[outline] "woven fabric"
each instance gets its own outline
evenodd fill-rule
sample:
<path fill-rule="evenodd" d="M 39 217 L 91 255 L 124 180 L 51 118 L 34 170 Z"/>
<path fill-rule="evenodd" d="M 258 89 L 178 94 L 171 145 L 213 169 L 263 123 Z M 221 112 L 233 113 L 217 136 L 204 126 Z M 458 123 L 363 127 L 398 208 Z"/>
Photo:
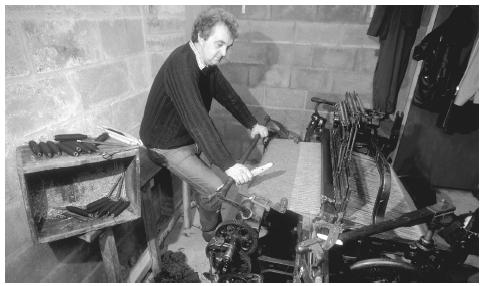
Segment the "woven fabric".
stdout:
<path fill-rule="evenodd" d="M 269 162 L 275 163 L 273 167 L 263 175 L 255 178 L 245 192 L 252 193 L 265 197 L 275 203 L 279 202 L 284 197 L 288 199 L 288 209 L 302 215 L 305 220 L 311 219 L 319 214 L 321 203 L 321 184 L 322 168 L 321 147 L 320 143 L 312 143 L 302 142 L 296 145 L 292 140 L 274 139 L 270 144 L 268 150 L 264 155 L 260 166 Z M 351 191 L 350 198 L 346 211 L 345 219 L 349 220 L 359 225 L 368 225 L 372 223 L 371 216 L 380 183 L 380 176 L 373 158 L 362 154 L 353 154 L 350 164 L 350 172 L 349 183 Z M 392 170 L 391 192 L 385 215 L 386 219 L 396 218 L 404 213 L 415 210 L 413 202 L 393 171 Z M 424 233 L 422 228 L 418 226 L 400 228 L 388 232 L 381 236 L 390 237 L 397 237 L 414 240 L 419 238 Z"/>

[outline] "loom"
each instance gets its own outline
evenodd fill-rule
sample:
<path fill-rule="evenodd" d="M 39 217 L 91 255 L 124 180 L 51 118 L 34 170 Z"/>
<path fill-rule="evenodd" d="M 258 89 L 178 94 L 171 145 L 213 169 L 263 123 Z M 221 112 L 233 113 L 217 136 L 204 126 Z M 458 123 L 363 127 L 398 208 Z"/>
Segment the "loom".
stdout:
<path fill-rule="evenodd" d="M 263 155 L 261 165 L 273 162 L 273 167 L 266 173 L 253 179 L 248 187 L 239 191 L 242 199 L 239 203 L 253 213 L 249 219 L 235 212 L 235 220 L 224 223 L 205 249 L 212 268 L 208 275 L 213 282 L 329 282 L 330 250 L 334 245 L 342 243 L 339 237 L 345 230 L 371 225 L 400 216 L 415 209 L 411 200 L 381 152 L 372 131 L 376 124 L 377 112 L 365 109 L 356 93 L 346 93 L 344 101 L 329 104 L 331 124 L 319 134 L 320 142 L 298 142 L 282 138 L 273 139 Z M 424 225 L 414 225 L 406 228 L 394 228 L 376 234 L 388 239 L 406 239 L 413 240 L 424 234 Z M 451 211 L 447 205 L 433 214 Z"/>

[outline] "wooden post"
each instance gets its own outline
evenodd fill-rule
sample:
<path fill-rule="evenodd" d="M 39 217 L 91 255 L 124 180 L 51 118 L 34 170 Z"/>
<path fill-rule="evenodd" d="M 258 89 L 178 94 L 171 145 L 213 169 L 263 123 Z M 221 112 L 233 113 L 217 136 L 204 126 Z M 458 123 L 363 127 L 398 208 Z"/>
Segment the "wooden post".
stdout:
<path fill-rule="evenodd" d="M 104 265 L 107 277 L 107 282 L 116 283 L 122 282 L 121 279 L 121 267 L 119 262 L 117 250 L 112 228 L 108 226 L 99 238 L 99 244 Z"/>

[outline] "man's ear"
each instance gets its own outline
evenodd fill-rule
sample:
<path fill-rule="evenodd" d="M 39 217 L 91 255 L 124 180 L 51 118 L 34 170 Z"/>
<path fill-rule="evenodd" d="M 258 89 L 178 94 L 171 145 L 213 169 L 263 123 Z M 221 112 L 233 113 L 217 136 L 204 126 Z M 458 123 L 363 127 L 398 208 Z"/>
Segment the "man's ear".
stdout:
<path fill-rule="evenodd" d="M 205 40 L 201 37 L 201 32 L 198 32 L 198 42 L 201 43 L 201 40 Z"/>

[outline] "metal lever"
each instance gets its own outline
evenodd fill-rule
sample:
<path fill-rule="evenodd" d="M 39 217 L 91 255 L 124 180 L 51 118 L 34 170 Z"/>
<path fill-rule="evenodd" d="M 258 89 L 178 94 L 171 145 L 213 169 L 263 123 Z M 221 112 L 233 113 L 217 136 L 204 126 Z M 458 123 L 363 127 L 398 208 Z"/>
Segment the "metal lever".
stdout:
<path fill-rule="evenodd" d="M 225 197 L 220 197 L 221 200 L 230 204 L 234 207 L 239 210 L 241 214 L 243 219 L 247 219 L 251 218 L 253 214 L 252 213 L 251 209 L 245 207 L 236 202 Z"/>
<path fill-rule="evenodd" d="M 406 213 L 396 218 L 384 221 L 376 224 L 364 226 L 347 232 L 342 233 L 342 227 L 340 230 L 340 226 L 324 223 L 319 226 L 324 226 L 329 229 L 329 236 L 327 237 L 323 236 L 306 240 L 299 243 L 296 249 L 298 253 L 309 251 L 311 246 L 319 243 L 323 250 L 327 250 L 335 244 L 344 244 L 344 243 L 387 231 L 400 227 L 411 226 L 430 221 L 437 220 L 445 216 L 453 214 L 455 207 L 446 201 L 442 201 L 433 205 L 417 210 Z"/>
<path fill-rule="evenodd" d="M 236 202 L 221 195 L 221 192 L 219 192 L 219 199 L 230 204 L 239 210 L 244 220 L 251 218 L 253 214 L 252 213 L 251 209 L 248 208 L 239 203 Z M 250 171 L 253 176 L 260 175 L 274 165 L 271 162 L 264 165 L 255 168 Z M 226 185 L 224 185 L 217 191 L 220 191 Z"/>

